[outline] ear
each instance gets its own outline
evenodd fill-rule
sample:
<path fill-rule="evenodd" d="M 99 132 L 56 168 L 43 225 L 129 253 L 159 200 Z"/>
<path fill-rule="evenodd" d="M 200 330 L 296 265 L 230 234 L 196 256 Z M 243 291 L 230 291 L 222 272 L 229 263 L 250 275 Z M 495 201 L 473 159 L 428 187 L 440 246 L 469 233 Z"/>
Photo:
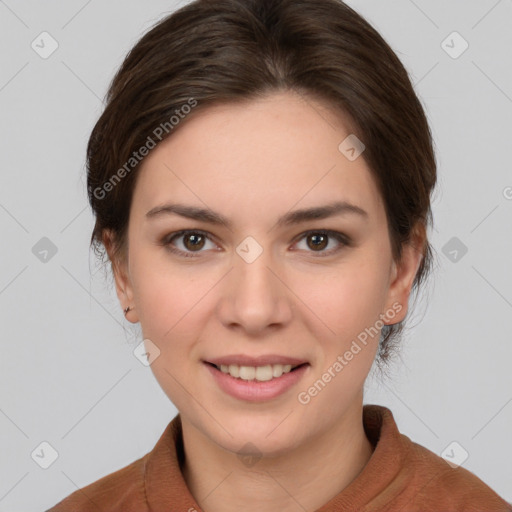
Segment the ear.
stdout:
<path fill-rule="evenodd" d="M 403 246 L 402 253 L 402 257 L 400 262 L 393 262 L 386 304 L 386 309 L 383 314 L 390 309 L 396 311 L 396 315 L 386 324 L 394 324 L 400 322 L 406 317 L 408 309 L 408 302 L 414 280 L 423 258 L 423 251 L 426 238 L 426 231 L 424 223 L 419 221 L 413 230 L 410 242 Z M 400 309 L 397 308 L 397 304 L 401 305 Z"/>
<path fill-rule="evenodd" d="M 125 308 L 130 307 L 130 311 L 125 316 L 130 322 L 135 323 L 139 322 L 137 312 L 134 308 L 134 294 L 128 270 L 127 259 L 127 255 L 120 256 L 115 254 L 116 241 L 114 235 L 111 230 L 104 230 L 102 237 L 103 245 L 104 245 L 111 263 L 111 267 L 115 282 L 116 291 L 123 313 Z"/>

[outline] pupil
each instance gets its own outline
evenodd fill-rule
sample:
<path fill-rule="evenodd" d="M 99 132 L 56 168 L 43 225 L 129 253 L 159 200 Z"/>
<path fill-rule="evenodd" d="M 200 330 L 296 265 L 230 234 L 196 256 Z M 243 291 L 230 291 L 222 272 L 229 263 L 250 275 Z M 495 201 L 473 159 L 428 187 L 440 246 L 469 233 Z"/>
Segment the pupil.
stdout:
<path fill-rule="evenodd" d="M 316 248 L 324 248 L 325 246 L 325 235 L 321 234 L 319 235 L 312 235 L 311 239 L 316 240 L 318 241 L 313 243 Z M 319 237 L 320 238 L 324 239 L 323 240 L 318 242 Z"/>
<path fill-rule="evenodd" d="M 197 248 L 200 244 L 200 240 L 197 240 L 202 238 L 202 235 L 196 236 L 198 235 L 189 235 L 186 237 L 187 243 L 188 241 L 187 246 L 192 246 L 188 248 Z M 195 239 L 195 243 L 194 241 Z"/>

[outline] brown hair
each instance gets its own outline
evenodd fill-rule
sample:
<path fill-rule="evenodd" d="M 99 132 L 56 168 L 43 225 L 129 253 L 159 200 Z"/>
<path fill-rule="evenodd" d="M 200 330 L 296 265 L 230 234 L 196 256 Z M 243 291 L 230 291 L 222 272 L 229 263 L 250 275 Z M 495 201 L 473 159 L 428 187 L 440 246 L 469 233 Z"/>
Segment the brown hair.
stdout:
<path fill-rule="evenodd" d="M 350 123 L 353 131 L 367 146 L 363 154 L 384 200 L 394 260 L 400 261 L 403 244 L 410 243 L 416 227 L 424 229 L 432 222 L 430 195 L 436 183 L 436 164 L 431 133 L 424 111 L 403 65 L 387 43 L 367 21 L 340 0 L 195 0 L 158 22 L 129 52 L 109 87 L 105 110 L 94 127 L 87 147 L 88 197 L 96 219 L 90 242 L 98 256 L 104 256 L 104 234 L 106 229 L 114 234 L 113 260 L 125 259 L 127 250 L 127 226 L 139 161 L 133 155 L 159 134 L 158 142 L 173 134 L 172 118 L 183 119 L 184 105 L 196 105 L 191 114 L 218 103 L 248 101 L 276 91 L 293 90 L 305 96 L 322 100 L 336 112 L 343 112 Z M 401 323 L 382 327 L 378 363 L 385 362 L 398 343 L 403 327 Z M 411 289 L 415 291 L 431 272 L 433 251 L 426 237 L 422 260 Z"/>

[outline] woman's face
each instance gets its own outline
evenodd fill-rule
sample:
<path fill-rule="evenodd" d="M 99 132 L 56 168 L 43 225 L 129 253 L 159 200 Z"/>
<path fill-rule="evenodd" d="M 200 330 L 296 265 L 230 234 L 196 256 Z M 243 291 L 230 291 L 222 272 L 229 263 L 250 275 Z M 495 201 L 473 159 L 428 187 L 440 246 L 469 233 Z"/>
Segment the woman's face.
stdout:
<path fill-rule="evenodd" d="M 181 413 L 182 419 L 217 444 L 236 453 L 249 442 L 264 454 L 279 454 L 317 438 L 361 406 L 363 385 L 375 357 L 382 325 L 396 323 L 405 317 L 411 284 L 421 259 L 418 252 L 405 250 L 403 264 L 398 268 L 392 259 L 384 205 L 364 159 L 350 151 L 350 140 L 338 148 L 350 133 L 324 104 L 287 92 L 244 104 L 217 106 L 191 115 L 171 136 L 150 152 L 143 162 L 132 201 L 129 223 L 127 263 L 116 271 L 117 291 L 123 307 L 134 306 L 127 319 L 140 322 L 151 361 L 151 368 L 163 390 Z M 327 206 L 344 202 L 358 209 L 333 208 L 331 216 L 322 213 Z M 227 223 L 216 222 L 221 216 Z"/>

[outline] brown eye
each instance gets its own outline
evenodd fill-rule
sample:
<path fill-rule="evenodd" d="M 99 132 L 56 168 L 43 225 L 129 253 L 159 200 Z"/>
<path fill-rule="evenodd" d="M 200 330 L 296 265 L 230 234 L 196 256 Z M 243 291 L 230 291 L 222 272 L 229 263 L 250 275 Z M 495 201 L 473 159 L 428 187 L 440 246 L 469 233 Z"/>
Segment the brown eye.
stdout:
<path fill-rule="evenodd" d="M 193 251 L 202 249 L 204 245 L 205 238 L 202 234 L 193 233 L 191 234 L 187 234 L 183 235 L 183 240 L 184 240 L 183 244 L 187 250 Z"/>
<path fill-rule="evenodd" d="M 167 236 L 161 240 L 160 245 L 166 247 L 170 252 L 187 257 L 195 257 L 200 256 L 208 241 L 212 246 L 211 249 L 215 250 L 215 245 L 207 234 L 201 231 L 184 230 Z"/>
<path fill-rule="evenodd" d="M 183 230 L 164 237 L 159 244 L 167 248 L 170 252 L 186 257 L 199 257 L 208 242 L 213 246 L 210 248 L 217 252 L 219 249 L 206 232 L 194 230 Z M 302 234 L 299 241 L 306 240 L 306 247 L 305 251 L 311 253 L 316 253 L 315 256 L 328 256 L 341 251 L 344 247 L 348 247 L 352 246 L 352 240 L 346 235 L 337 231 L 325 230 L 311 231 Z M 338 245 L 325 251 L 326 247 L 331 245 L 332 240 L 337 242 Z"/>
<path fill-rule="evenodd" d="M 315 256 L 329 256 L 340 251 L 345 247 L 350 247 L 352 243 L 351 239 L 346 235 L 337 231 L 325 230 L 318 231 L 310 231 L 302 234 L 299 240 L 300 243 L 305 238 L 306 252 L 317 253 Z M 325 251 L 326 247 L 331 245 L 331 239 L 338 243 L 332 248 Z"/>
<path fill-rule="evenodd" d="M 328 236 L 324 234 L 320 233 L 320 234 L 316 233 L 314 234 L 308 235 L 307 239 L 311 241 L 311 244 L 308 243 L 308 246 L 313 249 L 318 250 L 324 250 L 328 243 Z"/>

